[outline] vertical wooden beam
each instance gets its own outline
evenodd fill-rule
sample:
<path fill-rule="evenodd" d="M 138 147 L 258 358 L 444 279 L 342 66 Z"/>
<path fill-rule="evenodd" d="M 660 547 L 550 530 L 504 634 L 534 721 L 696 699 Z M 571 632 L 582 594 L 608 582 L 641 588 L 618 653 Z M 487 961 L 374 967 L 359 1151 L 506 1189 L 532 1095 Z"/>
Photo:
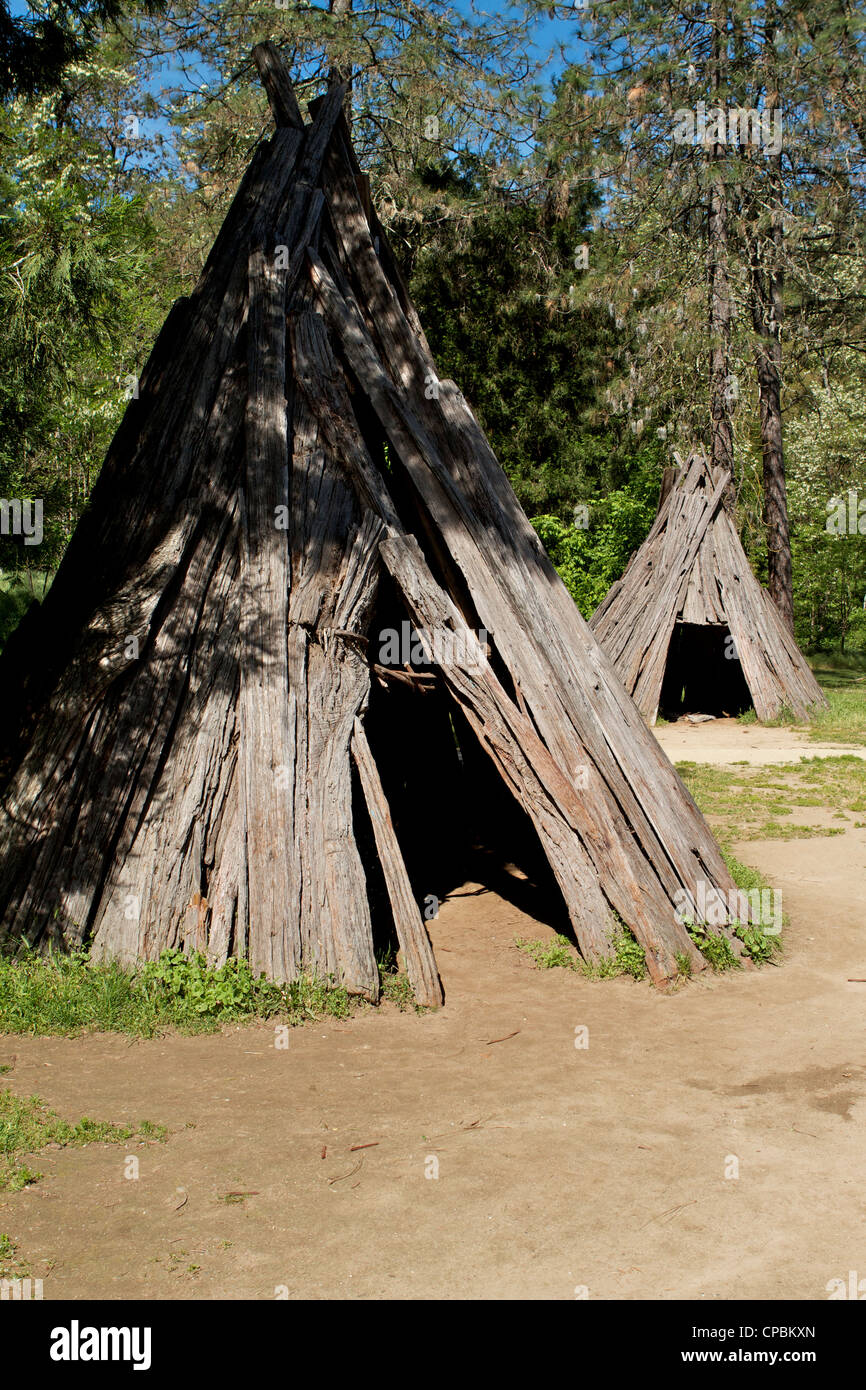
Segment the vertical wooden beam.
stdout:
<path fill-rule="evenodd" d="M 288 69 L 276 44 L 268 41 L 255 46 L 252 55 L 267 95 L 276 126 L 302 128 L 304 123 L 300 108 L 290 78 Z"/>
<path fill-rule="evenodd" d="M 240 751 L 246 822 L 246 855 L 249 901 L 249 958 L 252 969 L 279 981 L 295 978 L 300 965 L 300 942 L 288 929 L 291 886 L 289 873 L 291 826 L 286 784 L 288 775 L 288 697 L 287 614 L 289 575 L 287 529 L 277 527 L 277 507 L 288 519 L 288 437 L 286 396 L 285 271 L 276 270 L 276 258 L 256 248 L 249 258 L 249 331 L 245 509 L 241 559 L 242 605 L 241 612 Z"/>
<path fill-rule="evenodd" d="M 443 993 L 431 945 L 412 888 L 394 828 L 388 804 L 372 752 L 360 719 L 356 717 L 352 741 L 352 755 L 359 773 L 391 905 L 398 940 L 406 961 L 407 974 L 418 1004 L 436 1008 L 443 1003 Z"/>

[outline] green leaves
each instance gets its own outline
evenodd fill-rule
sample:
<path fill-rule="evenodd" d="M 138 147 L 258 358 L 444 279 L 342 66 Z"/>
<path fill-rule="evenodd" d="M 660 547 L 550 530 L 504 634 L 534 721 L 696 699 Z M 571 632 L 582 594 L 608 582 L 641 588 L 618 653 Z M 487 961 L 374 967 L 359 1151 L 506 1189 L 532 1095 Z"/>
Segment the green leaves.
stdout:
<path fill-rule="evenodd" d="M 43 498 L 46 536 L 40 548 L 26 553 L 19 538 L 0 538 L 0 570 L 54 569 L 83 505 L 126 404 L 124 377 L 138 368 L 164 311 L 158 292 L 143 290 L 154 270 L 154 230 L 142 195 L 120 178 L 118 168 L 86 124 L 56 122 L 53 103 L 48 100 L 29 106 L 19 101 L 0 111 L 0 314 L 5 328 L 0 344 L 0 497 Z"/>
<path fill-rule="evenodd" d="M 210 967 L 201 953 L 186 955 L 181 950 L 163 951 L 158 961 L 144 965 L 138 974 L 138 987 L 147 993 L 155 990 L 175 1001 L 182 1000 L 196 1014 L 211 1018 L 228 1017 L 257 1011 L 265 1001 L 265 996 L 272 995 L 275 1007 L 281 1001 L 281 992 L 278 987 L 270 986 L 263 980 L 256 980 L 246 960 L 232 959 L 220 968 Z"/>
<path fill-rule="evenodd" d="M 331 979 L 304 977 L 282 986 L 254 976 L 247 961 L 233 958 L 221 966 L 210 966 L 202 954 L 172 950 L 130 972 L 113 963 L 91 962 L 87 950 L 68 955 L 41 956 L 34 952 L 12 959 L 0 956 L 0 1032 L 34 1034 L 73 1034 L 88 1030 L 109 1031 L 149 1037 L 169 1026 L 188 1032 L 213 1032 L 223 1024 L 280 1015 L 292 1026 L 322 1016 L 345 1017 L 361 1005 Z"/>
<path fill-rule="evenodd" d="M 587 528 L 564 522 L 551 515 L 532 518 L 532 522 L 556 568 L 584 617 L 589 618 L 606 594 L 612 583 L 621 576 L 632 554 L 644 540 L 655 516 L 659 485 L 658 471 L 654 466 L 645 464 L 628 487 L 591 499 L 588 506 L 589 524 Z"/>

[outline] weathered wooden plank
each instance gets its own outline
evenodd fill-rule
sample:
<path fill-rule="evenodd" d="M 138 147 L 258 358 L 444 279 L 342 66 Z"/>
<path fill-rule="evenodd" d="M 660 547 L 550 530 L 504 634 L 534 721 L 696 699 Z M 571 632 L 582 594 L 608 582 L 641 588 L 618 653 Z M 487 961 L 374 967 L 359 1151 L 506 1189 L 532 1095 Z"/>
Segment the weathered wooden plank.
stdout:
<path fill-rule="evenodd" d="M 418 1005 L 437 1008 L 443 1001 L 443 993 L 433 953 L 418 904 L 415 900 L 374 758 L 361 721 L 356 717 L 352 742 L 352 753 L 360 777 L 391 905 L 394 923 L 399 943 L 405 959 L 407 975 Z"/>
<path fill-rule="evenodd" d="M 293 909 L 302 946 L 302 965 L 309 973 L 336 978 L 352 991 L 373 999 L 378 995 L 378 972 L 375 961 L 366 879 L 353 832 L 350 746 L 355 719 L 367 704 L 370 676 L 363 648 L 345 635 L 362 632 L 377 589 L 379 523 L 360 524 L 359 511 L 339 465 L 333 459 L 302 396 L 296 400 L 292 493 L 292 585 L 289 606 L 289 780 L 293 822 L 291 845 L 292 871 L 297 887 Z"/>
<path fill-rule="evenodd" d="M 171 543 L 184 542 L 171 567 L 154 566 L 152 591 L 142 611 L 135 584 L 128 595 L 115 595 L 78 638 L 82 676 L 77 679 L 74 665 L 67 673 L 70 695 L 65 699 L 63 683 L 43 716 L 28 754 L 5 794 L 6 815 L 0 819 L 0 851 L 5 867 L 0 893 L 0 915 L 11 933 L 26 929 L 36 941 L 45 930 L 62 931 L 69 941 L 81 940 L 95 916 L 106 882 L 111 882 L 114 861 L 126 858 L 167 757 L 187 692 L 189 663 L 203 607 L 232 523 L 233 456 L 242 425 L 245 378 L 233 365 L 225 374 L 207 438 L 195 464 L 201 490 L 176 516 Z M 82 718 L 78 706 L 92 666 L 96 666 L 105 682 L 95 715 Z"/>
<path fill-rule="evenodd" d="M 262 81 L 276 126 L 303 128 L 303 119 L 288 69 L 276 44 L 267 41 L 256 45 L 251 53 Z"/>
<path fill-rule="evenodd" d="M 175 715 L 176 729 L 170 740 L 171 756 L 153 775 L 156 784 L 142 812 L 127 814 L 92 924 L 94 958 L 114 958 L 129 966 L 139 959 L 156 959 L 163 950 L 177 946 L 210 951 L 209 918 L 213 869 L 220 862 L 223 818 L 233 819 L 236 813 L 235 772 L 237 727 L 238 579 L 237 526 L 229 524 L 212 579 L 201 584 L 206 598 L 190 649 L 188 687 Z M 236 868 L 225 940 L 215 948 L 224 960 L 236 914 L 237 876 Z M 78 868 L 79 881 L 87 881 L 87 865 Z M 216 909 L 224 910 L 217 884 Z"/>
<path fill-rule="evenodd" d="M 257 249 L 249 257 L 249 351 L 246 432 L 245 509 L 241 556 L 240 753 L 244 766 L 247 880 L 249 887 L 249 956 L 253 971 L 277 980 L 295 979 L 300 966 L 300 941 L 288 927 L 293 886 L 288 873 L 291 830 L 286 791 L 280 770 L 287 766 L 288 712 L 288 663 L 286 643 L 289 572 L 287 530 L 278 526 L 278 516 L 287 517 L 289 503 L 285 328 L 286 271 L 277 269 L 274 258 Z"/>

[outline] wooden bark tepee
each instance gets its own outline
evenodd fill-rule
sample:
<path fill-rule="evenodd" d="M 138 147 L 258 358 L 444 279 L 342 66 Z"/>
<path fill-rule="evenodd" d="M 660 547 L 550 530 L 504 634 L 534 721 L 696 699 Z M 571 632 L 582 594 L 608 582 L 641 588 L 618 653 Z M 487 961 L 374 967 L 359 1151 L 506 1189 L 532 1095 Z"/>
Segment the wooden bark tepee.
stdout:
<path fill-rule="evenodd" d="M 23 622 L 1 660 L 4 744 L 0 756 L 0 931 L 7 942 L 92 946 L 95 955 L 129 963 L 172 947 L 203 950 L 215 964 L 237 954 L 277 981 L 307 972 L 336 977 L 350 990 L 374 999 L 379 988 L 371 922 L 371 874 L 390 913 L 418 1001 L 431 1005 L 442 999 L 435 959 L 383 784 L 382 761 L 399 755 L 424 798 L 446 753 L 388 720 L 389 692 L 435 685 L 463 734 L 475 740 L 534 829 L 561 893 L 581 950 L 590 961 L 606 956 L 619 921 L 633 930 L 658 983 L 676 975 L 678 955 L 700 970 L 704 962 L 680 920 L 681 896 L 734 889 L 711 833 L 554 571 L 461 393 L 440 379 L 353 154 L 337 88 L 315 102 L 305 125 L 279 52 L 265 44 L 255 51 L 278 130 L 255 154 L 191 297 L 175 305 L 160 335 L 48 597 Z M 423 678 L 376 660 L 385 610 L 440 638 Z M 386 711 L 375 735 L 368 721 L 372 693 Z"/>
<path fill-rule="evenodd" d="M 752 572 L 724 497 L 731 478 L 725 470 L 711 467 L 703 455 L 695 452 L 683 467 L 666 471 L 658 513 L 650 533 L 590 620 L 590 625 L 644 716 L 654 723 L 660 710 L 701 709 L 736 714 L 752 703 L 760 720 L 773 720 L 786 706 L 797 718 L 805 719 L 828 702 L 774 603 Z"/>

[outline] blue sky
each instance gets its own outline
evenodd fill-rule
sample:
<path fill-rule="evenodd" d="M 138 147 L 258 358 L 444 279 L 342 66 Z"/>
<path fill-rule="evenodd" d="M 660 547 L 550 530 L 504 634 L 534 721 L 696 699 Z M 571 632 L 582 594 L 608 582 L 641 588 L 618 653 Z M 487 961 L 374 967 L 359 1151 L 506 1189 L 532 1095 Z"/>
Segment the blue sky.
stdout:
<path fill-rule="evenodd" d="M 530 51 L 535 58 L 545 62 L 545 77 L 551 82 L 564 66 L 563 51 L 569 61 L 585 61 L 589 54 L 589 46 L 581 36 L 587 29 L 588 12 L 579 8 L 581 0 L 574 0 L 574 12 L 565 17 L 550 19 L 545 11 L 540 10 L 530 24 Z M 161 71 L 155 74 L 148 85 L 155 95 L 165 85 L 186 85 L 177 61 L 168 58 Z M 494 0 L 475 0 L 474 13 L 497 17 L 517 17 L 523 12 L 521 6 L 497 4 Z M 16 17 L 25 17 L 34 14 L 33 7 L 22 0 L 8 0 L 11 13 Z M 460 13 L 468 17 L 474 12 L 471 0 L 453 0 L 454 6 Z M 149 124 L 163 135 L 168 135 L 170 128 L 168 122 L 160 119 Z M 208 70 L 202 67 L 199 71 L 199 80 L 207 81 Z M 320 8 L 327 7 L 323 0 L 312 0 Z"/>

